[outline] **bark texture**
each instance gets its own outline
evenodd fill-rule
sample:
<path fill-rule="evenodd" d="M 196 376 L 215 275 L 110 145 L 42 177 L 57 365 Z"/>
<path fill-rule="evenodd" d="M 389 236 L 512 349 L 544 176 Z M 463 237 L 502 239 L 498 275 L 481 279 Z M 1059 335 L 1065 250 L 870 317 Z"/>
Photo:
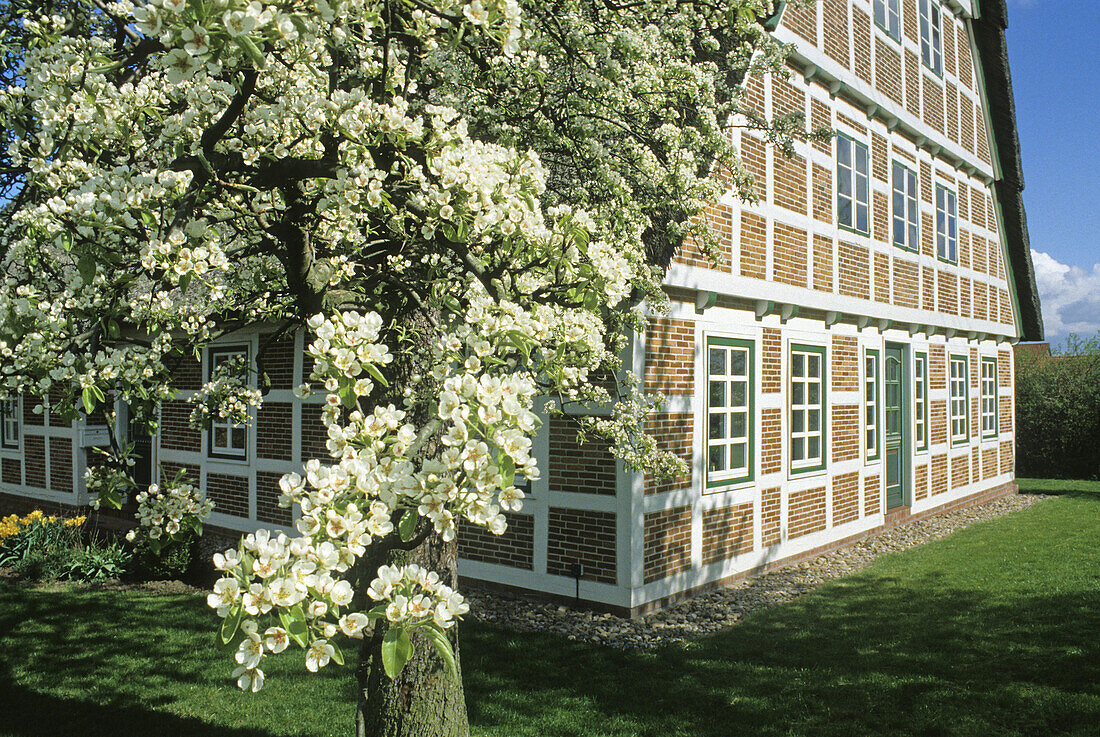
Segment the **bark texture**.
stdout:
<path fill-rule="evenodd" d="M 468 737 L 469 731 L 462 681 L 456 625 L 448 631 L 458 666 L 458 677 L 449 676 L 432 644 L 420 635 L 412 636 L 414 652 L 397 678 L 392 680 L 385 674 L 381 657 L 381 646 L 386 627 L 384 620 L 377 624 L 371 637 L 363 639 L 356 673 L 359 686 L 356 720 L 356 737 Z M 360 582 L 359 590 L 364 590 L 378 566 L 386 563 L 397 564 L 415 563 L 436 572 L 453 587 L 457 587 L 457 550 L 454 542 L 445 543 L 434 534 L 413 551 L 385 555 L 389 560 L 372 559 L 370 552 L 363 559 L 369 567 L 365 572 L 367 579 Z"/>

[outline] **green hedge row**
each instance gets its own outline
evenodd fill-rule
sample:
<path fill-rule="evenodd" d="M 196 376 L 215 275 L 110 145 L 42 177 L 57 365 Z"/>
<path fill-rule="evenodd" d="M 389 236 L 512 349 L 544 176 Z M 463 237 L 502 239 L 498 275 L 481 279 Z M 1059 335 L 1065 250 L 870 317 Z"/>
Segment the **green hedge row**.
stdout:
<path fill-rule="evenodd" d="M 1017 476 L 1074 479 L 1100 479 L 1100 336 L 1084 340 L 1072 335 L 1050 358 L 1021 351 L 1016 352 L 1016 432 Z"/>

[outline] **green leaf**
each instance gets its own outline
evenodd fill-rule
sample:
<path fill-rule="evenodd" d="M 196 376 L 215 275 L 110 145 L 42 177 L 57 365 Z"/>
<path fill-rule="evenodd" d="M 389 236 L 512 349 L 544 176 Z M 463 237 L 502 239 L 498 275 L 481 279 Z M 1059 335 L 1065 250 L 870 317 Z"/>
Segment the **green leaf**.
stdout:
<path fill-rule="evenodd" d="M 223 644 L 228 644 L 237 633 L 244 611 L 242 604 L 238 603 L 230 611 L 220 628 L 219 637 Z"/>
<path fill-rule="evenodd" d="M 93 394 L 99 402 L 105 402 L 105 396 L 102 390 L 96 385 L 92 385 L 90 388 Z"/>
<path fill-rule="evenodd" d="M 501 453 L 502 457 L 499 465 L 501 474 L 503 478 L 502 487 L 506 488 L 513 484 L 515 475 L 515 465 L 513 459 L 505 453 Z"/>
<path fill-rule="evenodd" d="M 89 254 L 85 254 L 78 262 L 77 268 L 80 275 L 85 284 L 91 284 L 96 273 L 96 264 L 94 258 Z"/>
<path fill-rule="evenodd" d="M 90 387 L 85 387 L 82 392 L 82 402 L 85 409 L 86 413 L 91 414 L 95 407 L 95 399 Z"/>
<path fill-rule="evenodd" d="M 182 275 L 179 280 L 179 288 L 181 292 L 185 292 L 189 285 L 193 275 L 191 272 L 189 272 Z"/>
<path fill-rule="evenodd" d="M 384 619 L 386 616 L 386 605 L 382 604 L 371 609 L 366 615 L 370 619 Z"/>
<path fill-rule="evenodd" d="M 363 364 L 365 369 L 372 377 L 372 378 L 383 386 L 388 388 L 389 383 L 382 374 L 377 367 L 370 363 Z"/>
<path fill-rule="evenodd" d="M 400 537 L 403 542 L 408 542 L 413 538 L 418 520 L 418 515 L 415 510 L 409 509 L 403 515 L 398 526 Z"/>
<path fill-rule="evenodd" d="M 433 623 L 423 628 L 423 634 L 431 641 L 434 646 L 436 651 L 444 662 L 446 672 L 453 678 L 457 678 L 457 665 L 455 655 L 451 644 L 444 631 L 439 628 Z"/>
<path fill-rule="evenodd" d="M 237 43 L 249 58 L 257 69 L 264 69 L 266 65 L 266 61 L 261 51 L 249 37 L 241 35 L 236 38 Z"/>
<path fill-rule="evenodd" d="M 341 666 L 345 665 L 345 657 L 340 647 L 334 642 L 330 641 L 327 643 L 332 646 L 334 651 L 332 656 L 332 660 Z"/>
<path fill-rule="evenodd" d="M 382 645 L 382 659 L 385 672 L 391 679 L 396 678 L 412 654 L 413 649 L 408 633 L 405 629 L 397 627 L 391 627 L 385 634 Z"/>
<path fill-rule="evenodd" d="M 305 649 L 308 644 L 308 628 L 306 624 L 304 612 L 300 605 L 296 605 L 288 611 L 288 621 L 285 625 L 288 634 L 301 648 Z"/>

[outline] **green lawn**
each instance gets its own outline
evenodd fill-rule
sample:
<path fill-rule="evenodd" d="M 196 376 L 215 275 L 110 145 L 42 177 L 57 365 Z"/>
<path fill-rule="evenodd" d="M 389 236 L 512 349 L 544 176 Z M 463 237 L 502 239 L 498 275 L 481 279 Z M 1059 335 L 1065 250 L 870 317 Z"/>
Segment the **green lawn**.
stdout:
<path fill-rule="evenodd" d="M 465 624 L 462 651 L 473 734 L 486 737 L 806 735 L 1097 735 L 1100 722 L 1100 483 L 1026 481 L 1022 485 L 1062 494 L 1023 512 L 978 525 L 921 548 L 885 557 L 862 574 L 833 583 L 791 604 L 758 613 L 734 630 L 690 645 L 651 653 L 622 653 L 543 636 L 507 632 Z M 259 695 L 241 694 L 228 681 L 229 664 L 212 650 L 212 621 L 200 597 L 21 588 L 0 582 L 0 736 L 202 735 L 244 737 L 348 734 L 353 690 L 346 668 L 308 677 L 295 658 L 270 659 L 268 686 Z"/>

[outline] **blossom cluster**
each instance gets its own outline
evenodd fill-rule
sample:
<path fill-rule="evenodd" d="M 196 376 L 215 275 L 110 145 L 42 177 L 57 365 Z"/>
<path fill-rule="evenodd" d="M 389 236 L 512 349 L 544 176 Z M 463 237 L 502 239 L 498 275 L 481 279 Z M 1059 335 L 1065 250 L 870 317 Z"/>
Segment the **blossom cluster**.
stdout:
<path fill-rule="evenodd" d="M 59 525 L 63 527 L 80 527 L 86 520 L 86 516 L 80 516 L 67 518 L 44 514 L 41 510 L 37 509 L 21 517 L 15 514 L 0 518 L 0 547 L 7 538 L 13 537 L 30 528 L 37 526 Z"/>
<path fill-rule="evenodd" d="M 249 385 L 248 378 L 249 369 L 244 356 L 238 355 L 221 361 L 213 371 L 212 378 L 186 400 L 193 406 L 189 421 L 192 426 L 205 429 L 215 417 L 221 419 L 244 425 L 251 424 L 251 409 L 260 407 L 262 403 L 262 393 L 257 389 Z"/>
<path fill-rule="evenodd" d="M 201 534 L 201 523 L 207 518 L 214 508 L 214 502 L 204 498 L 199 489 L 189 484 L 174 480 L 162 488 L 156 484 L 150 485 L 147 490 L 138 493 L 135 498 L 138 503 L 137 517 L 138 527 L 128 532 L 125 539 L 132 542 L 141 537 L 148 538 L 155 545 L 163 544 L 170 540 L 180 540 L 189 534 Z"/>

